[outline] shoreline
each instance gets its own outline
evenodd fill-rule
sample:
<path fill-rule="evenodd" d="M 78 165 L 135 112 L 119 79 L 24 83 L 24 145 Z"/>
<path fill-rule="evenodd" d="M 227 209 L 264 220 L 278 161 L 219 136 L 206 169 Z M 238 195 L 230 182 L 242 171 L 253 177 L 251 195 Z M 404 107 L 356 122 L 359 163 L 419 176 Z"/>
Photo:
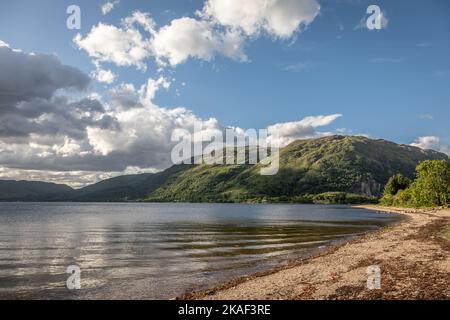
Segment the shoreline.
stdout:
<path fill-rule="evenodd" d="M 440 235 L 440 231 L 446 226 L 450 225 L 450 210 L 397 208 L 372 205 L 356 205 L 356 207 L 374 211 L 400 214 L 406 218 L 401 221 L 337 245 L 333 245 L 316 254 L 261 272 L 249 276 L 239 277 L 209 289 L 185 294 L 175 298 L 179 300 L 275 300 L 372 299 L 450 299 L 450 242 Z M 378 265 L 381 270 L 381 289 L 377 290 L 366 289 L 367 277 L 367 266 Z"/>

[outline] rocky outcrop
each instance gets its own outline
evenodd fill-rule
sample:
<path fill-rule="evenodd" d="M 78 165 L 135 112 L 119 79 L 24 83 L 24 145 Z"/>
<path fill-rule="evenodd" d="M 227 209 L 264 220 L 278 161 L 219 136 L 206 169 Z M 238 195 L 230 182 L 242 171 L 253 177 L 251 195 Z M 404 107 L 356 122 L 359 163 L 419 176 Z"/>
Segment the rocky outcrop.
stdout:
<path fill-rule="evenodd" d="M 354 185 L 351 190 L 354 193 L 360 194 L 371 197 L 379 197 L 383 194 L 384 185 L 374 180 L 366 180 L 368 181 L 363 181 Z"/>

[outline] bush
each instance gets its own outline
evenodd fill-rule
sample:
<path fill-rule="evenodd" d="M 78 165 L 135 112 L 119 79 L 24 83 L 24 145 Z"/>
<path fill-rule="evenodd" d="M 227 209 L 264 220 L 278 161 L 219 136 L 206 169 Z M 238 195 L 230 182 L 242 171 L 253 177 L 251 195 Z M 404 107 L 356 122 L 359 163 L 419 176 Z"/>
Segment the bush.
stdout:
<path fill-rule="evenodd" d="M 380 204 L 384 206 L 393 206 L 395 201 L 395 197 L 394 195 L 386 194 L 380 199 Z"/>
<path fill-rule="evenodd" d="M 411 189 L 407 189 L 405 190 L 400 190 L 397 194 L 395 205 L 399 205 L 410 206 L 412 203 L 412 196 Z"/>

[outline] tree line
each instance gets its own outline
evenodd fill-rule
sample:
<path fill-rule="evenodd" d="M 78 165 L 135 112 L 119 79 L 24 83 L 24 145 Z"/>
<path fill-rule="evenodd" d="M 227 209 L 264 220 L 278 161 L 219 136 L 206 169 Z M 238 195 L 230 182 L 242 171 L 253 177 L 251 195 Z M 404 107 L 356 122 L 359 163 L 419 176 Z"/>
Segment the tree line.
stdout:
<path fill-rule="evenodd" d="M 401 174 L 397 174 L 391 177 L 385 187 L 384 194 L 380 201 L 382 205 L 391 206 L 414 207 L 449 207 L 450 203 L 450 162 L 443 160 L 428 160 L 420 163 L 416 168 L 416 177 L 414 182 Z"/>

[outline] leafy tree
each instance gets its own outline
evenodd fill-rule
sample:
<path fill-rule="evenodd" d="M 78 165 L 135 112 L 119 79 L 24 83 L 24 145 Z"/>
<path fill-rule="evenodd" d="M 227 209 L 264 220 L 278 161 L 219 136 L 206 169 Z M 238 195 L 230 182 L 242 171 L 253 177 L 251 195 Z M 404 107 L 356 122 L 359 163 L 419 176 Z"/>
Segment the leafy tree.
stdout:
<path fill-rule="evenodd" d="M 412 202 L 416 206 L 424 206 L 428 207 L 435 206 L 448 206 L 450 203 L 450 163 L 444 160 L 438 161 L 440 160 L 431 161 L 427 160 L 420 163 L 417 167 L 417 178 L 411 187 Z"/>
<path fill-rule="evenodd" d="M 411 184 L 411 180 L 399 173 L 390 178 L 387 183 L 384 190 L 384 195 L 389 195 L 393 196 L 397 194 L 400 190 L 404 190 L 408 188 Z"/>

